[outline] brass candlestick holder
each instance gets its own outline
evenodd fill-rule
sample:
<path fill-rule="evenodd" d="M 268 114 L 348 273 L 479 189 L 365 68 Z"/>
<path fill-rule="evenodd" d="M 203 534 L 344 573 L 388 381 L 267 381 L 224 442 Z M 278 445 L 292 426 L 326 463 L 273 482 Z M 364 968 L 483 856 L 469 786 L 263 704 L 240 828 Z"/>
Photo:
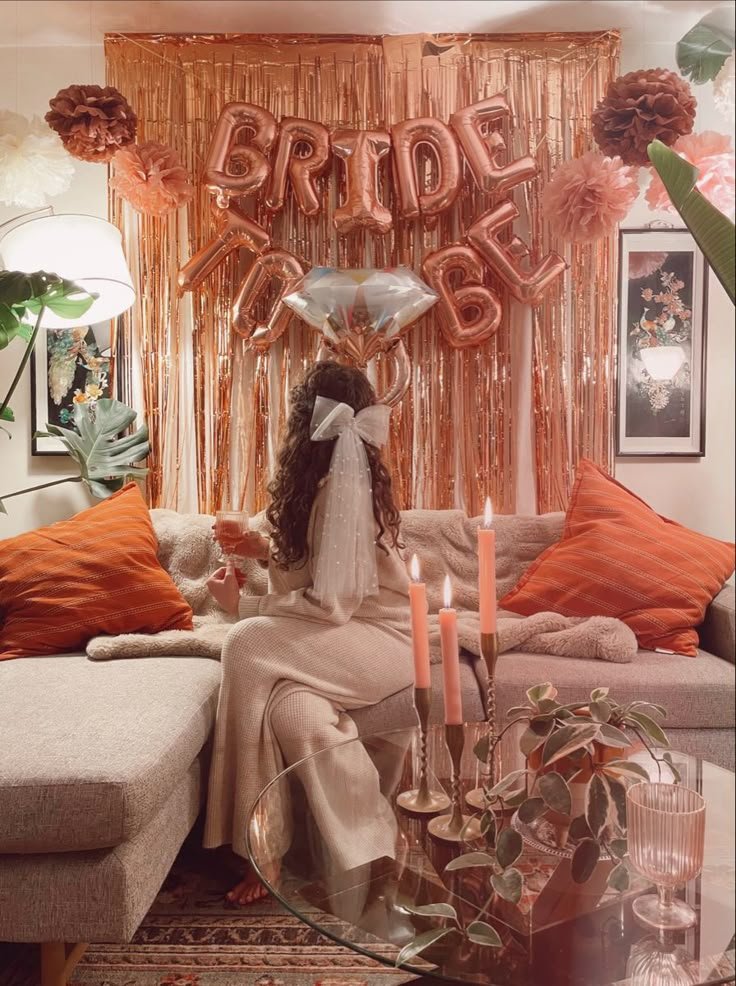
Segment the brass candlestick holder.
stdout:
<path fill-rule="evenodd" d="M 496 686 L 495 675 L 498 656 L 498 637 L 496 632 L 480 634 L 480 649 L 486 670 L 486 716 L 488 727 L 489 750 L 484 767 L 483 778 L 485 784 L 470 791 L 466 796 L 466 801 L 469 806 L 483 811 L 486 807 L 483 787 L 491 789 L 495 784 L 494 767 L 494 746 L 496 738 Z"/>
<path fill-rule="evenodd" d="M 414 688 L 414 702 L 420 727 L 419 740 L 419 781 L 418 788 L 400 793 L 397 797 L 397 804 L 407 811 L 424 814 L 436 814 L 449 807 L 450 801 L 444 791 L 430 789 L 428 773 L 427 739 L 431 702 L 431 687 Z"/>
<path fill-rule="evenodd" d="M 452 805 L 450 814 L 445 814 L 431 820 L 428 825 L 428 831 L 436 838 L 450 842 L 472 841 L 480 837 L 480 825 L 476 818 L 463 814 L 461 807 L 461 763 L 464 744 L 464 726 L 461 724 L 445 725 L 445 737 L 451 763 L 451 785 Z"/>

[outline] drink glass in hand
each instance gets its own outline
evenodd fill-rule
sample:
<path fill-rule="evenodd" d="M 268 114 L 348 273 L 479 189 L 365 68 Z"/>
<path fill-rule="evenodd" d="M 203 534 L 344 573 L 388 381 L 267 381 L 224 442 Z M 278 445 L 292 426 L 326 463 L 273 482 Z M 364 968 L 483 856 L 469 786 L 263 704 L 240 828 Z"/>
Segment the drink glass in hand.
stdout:
<path fill-rule="evenodd" d="M 237 552 L 238 546 L 248 531 L 248 514 L 242 511 L 219 510 L 216 515 L 214 535 L 223 553 L 223 560 L 227 564 L 232 564 L 233 559 Z"/>
<path fill-rule="evenodd" d="M 696 923 L 697 916 L 689 905 L 674 896 L 675 890 L 684 886 L 701 872 L 703 866 L 705 831 L 705 802 L 701 795 L 683 786 L 663 783 L 640 783 L 628 789 L 627 796 L 628 847 L 631 863 L 637 872 L 655 884 L 658 894 L 639 897 L 633 903 L 634 914 L 644 923 L 660 930 L 686 929 Z"/>

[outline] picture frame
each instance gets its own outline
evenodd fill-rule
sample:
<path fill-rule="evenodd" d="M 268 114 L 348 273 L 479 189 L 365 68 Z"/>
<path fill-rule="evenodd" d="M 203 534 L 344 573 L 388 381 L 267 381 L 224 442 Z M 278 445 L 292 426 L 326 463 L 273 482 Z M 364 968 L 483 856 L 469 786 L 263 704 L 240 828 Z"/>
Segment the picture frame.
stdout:
<path fill-rule="evenodd" d="M 707 314 L 707 264 L 688 229 L 650 227 L 620 230 L 619 273 L 619 307 L 616 388 L 616 457 L 703 457 L 705 453 L 706 393 L 705 365 Z"/>
<path fill-rule="evenodd" d="M 48 423 L 73 428 L 73 409 L 76 402 L 92 403 L 101 398 L 114 396 L 111 385 L 112 339 L 112 323 L 105 322 L 94 325 L 57 329 L 40 329 L 31 359 L 31 398 L 32 456 L 60 456 L 68 454 L 63 444 L 57 437 L 37 437 L 37 433 L 45 431 Z"/>

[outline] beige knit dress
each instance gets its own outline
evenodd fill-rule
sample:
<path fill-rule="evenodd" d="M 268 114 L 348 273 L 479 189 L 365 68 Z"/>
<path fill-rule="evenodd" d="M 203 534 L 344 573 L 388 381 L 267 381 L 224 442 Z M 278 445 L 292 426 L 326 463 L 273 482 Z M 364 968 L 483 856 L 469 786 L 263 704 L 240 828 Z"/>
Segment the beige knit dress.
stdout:
<path fill-rule="evenodd" d="M 262 597 L 241 596 L 240 621 L 229 633 L 222 652 L 222 678 L 209 787 L 204 845 L 209 848 L 229 843 L 238 854 L 246 856 L 246 830 L 251 809 L 261 790 L 283 769 L 320 750 L 356 737 L 358 732 L 347 711 L 373 704 L 408 686 L 413 678 L 407 572 L 398 551 L 376 548 L 379 594 L 359 600 L 342 597 L 331 609 L 324 609 L 310 593 L 315 565 L 312 546 L 320 544 L 326 491 L 322 488 L 315 499 L 308 535 L 309 560 L 303 567 L 285 571 L 270 563 L 270 593 Z M 317 758 L 300 769 L 300 778 L 326 846 L 337 864 L 349 869 L 382 855 L 392 855 L 394 836 L 390 811 L 382 796 L 377 772 L 361 744 L 355 743 L 335 757 Z M 283 840 L 289 840 L 289 805 L 283 805 Z M 288 846 L 280 844 L 274 855 L 280 855 Z"/>

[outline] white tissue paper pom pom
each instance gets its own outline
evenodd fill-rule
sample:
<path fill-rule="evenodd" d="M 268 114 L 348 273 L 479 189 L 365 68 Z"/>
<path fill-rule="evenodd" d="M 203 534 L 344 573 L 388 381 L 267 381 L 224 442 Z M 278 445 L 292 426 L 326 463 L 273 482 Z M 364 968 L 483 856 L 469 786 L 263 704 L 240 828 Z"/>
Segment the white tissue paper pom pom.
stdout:
<path fill-rule="evenodd" d="M 22 116 L 8 111 L 0 111 L 0 200 L 4 205 L 32 209 L 44 206 L 48 197 L 63 193 L 69 189 L 74 173 L 74 165 L 71 157 L 64 147 L 58 135 L 36 116 L 29 120 Z"/>
<path fill-rule="evenodd" d="M 728 122 L 733 122 L 736 91 L 736 65 L 735 52 L 731 52 L 713 81 L 715 106 Z"/>

